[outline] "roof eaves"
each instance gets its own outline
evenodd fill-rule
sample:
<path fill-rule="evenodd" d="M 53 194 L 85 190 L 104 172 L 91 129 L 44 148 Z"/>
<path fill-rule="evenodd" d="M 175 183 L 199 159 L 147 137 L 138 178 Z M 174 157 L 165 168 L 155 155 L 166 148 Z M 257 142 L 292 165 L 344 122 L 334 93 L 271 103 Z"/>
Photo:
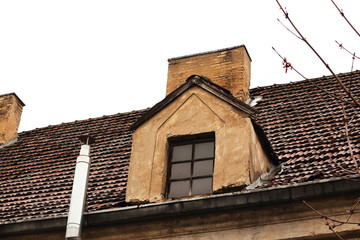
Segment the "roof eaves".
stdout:
<path fill-rule="evenodd" d="M 159 112 L 165 107 L 169 104 L 185 91 L 191 87 L 191 83 L 186 82 L 179 87 L 168 95 L 161 101 L 154 105 L 148 112 L 143 115 L 131 126 L 130 125 L 130 130 L 133 131 L 148 120 L 153 116 Z"/>
<path fill-rule="evenodd" d="M 248 191 L 242 192 L 227 193 L 189 199 L 139 205 L 98 211 L 84 214 L 84 227 L 92 227 L 110 224 L 128 223 L 139 221 L 166 218 L 193 214 L 208 213 L 223 211 L 270 205 L 319 198 L 341 194 L 352 194 L 360 189 L 360 181 L 350 181 L 351 179 L 359 179 L 359 175 L 348 176 L 348 179 L 338 178 L 329 179 L 291 185 L 277 187 L 256 189 Z M 24 233 L 64 229 L 66 225 L 66 216 L 60 216 L 54 218 L 40 219 L 2 224 L 0 224 L 0 237 Z"/>
<path fill-rule="evenodd" d="M 205 77 L 197 75 L 191 75 L 186 81 L 186 82 L 179 87 L 168 95 L 161 101 L 155 105 L 146 113 L 135 122 L 130 128 L 131 132 L 137 128 L 148 120 L 153 116 L 159 112 L 184 92 L 188 89 L 196 85 L 214 95 L 233 106 L 241 110 L 247 114 L 252 118 L 255 119 L 256 114 L 258 111 L 234 97 L 229 91 L 214 83 L 209 79 Z"/>
<path fill-rule="evenodd" d="M 247 104 L 234 97 L 233 95 L 224 91 L 220 88 L 217 87 L 214 83 L 202 81 L 198 81 L 194 83 L 201 87 L 219 98 L 233 106 L 243 111 L 247 114 L 253 119 L 256 119 L 256 115 L 258 112 L 257 110 L 251 107 Z"/>

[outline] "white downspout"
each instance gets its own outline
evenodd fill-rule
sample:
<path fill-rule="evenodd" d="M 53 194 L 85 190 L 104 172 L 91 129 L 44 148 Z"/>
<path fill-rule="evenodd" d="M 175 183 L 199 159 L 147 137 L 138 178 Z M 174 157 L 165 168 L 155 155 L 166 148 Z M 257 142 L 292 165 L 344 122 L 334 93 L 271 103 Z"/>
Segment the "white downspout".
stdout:
<path fill-rule="evenodd" d="M 79 156 L 78 155 L 77 159 L 73 184 L 70 205 L 67 224 L 66 233 L 65 239 L 70 240 L 81 240 L 81 234 L 83 215 L 86 199 L 89 171 L 91 162 L 90 153 L 90 144 L 94 142 L 93 138 L 89 136 L 81 136 L 80 139 L 82 143 Z"/>

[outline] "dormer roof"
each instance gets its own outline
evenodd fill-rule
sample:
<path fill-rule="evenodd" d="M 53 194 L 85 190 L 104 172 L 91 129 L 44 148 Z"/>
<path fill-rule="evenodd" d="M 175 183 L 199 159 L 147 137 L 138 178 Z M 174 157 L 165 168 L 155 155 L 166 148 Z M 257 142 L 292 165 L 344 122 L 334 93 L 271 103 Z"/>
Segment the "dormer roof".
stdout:
<path fill-rule="evenodd" d="M 161 101 L 154 106 L 131 126 L 131 130 L 134 130 L 153 116 L 160 111 L 177 98 L 183 93 L 189 89 L 195 86 L 199 87 L 208 92 L 212 94 L 247 114 L 251 119 L 256 119 L 256 115 L 258 111 L 254 108 L 251 107 L 247 104 L 234 97 L 230 91 L 218 85 L 213 82 L 208 78 L 204 76 L 193 75 L 187 78 L 186 82 L 172 92 L 168 95 Z"/>

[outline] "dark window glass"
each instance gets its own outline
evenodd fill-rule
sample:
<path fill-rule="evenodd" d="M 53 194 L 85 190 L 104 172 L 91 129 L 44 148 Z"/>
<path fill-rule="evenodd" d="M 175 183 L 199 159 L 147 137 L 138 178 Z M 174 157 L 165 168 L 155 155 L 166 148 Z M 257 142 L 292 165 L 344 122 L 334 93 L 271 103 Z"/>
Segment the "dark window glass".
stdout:
<path fill-rule="evenodd" d="M 175 146 L 173 147 L 172 160 L 172 161 L 176 162 L 177 161 L 191 160 L 192 146 L 191 144 L 187 144 L 189 145 L 185 145 Z"/>
<path fill-rule="evenodd" d="M 198 179 L 194 179 L 192 185 L 192 195 L 203 194 L 209 193 L 209 189 L 213 188 L 212 187 L 212 178 L 202 178 Z"/>
<path fill-rule="evenodd" d="M 194 162 L 193 171 L 193 177 L 204 176 L 211 176 L 213 173 L 213 160 L 211 159 L 212 160 L 198 161 Z"/>
<path fill-rule="evenodd" d="M 201 143 L 195 144 L 195 154 L 194 159 L 209 158 L 213 158 L 214 150 L 214 142 L 207 142 L 205 143 Z"/>
<path fill-rule="evenodd" d="M 178 197 L 187 196 L 189 192 L 190 186 L 190 182 L 189 180 L 186 180 L 182 181 L 174 181 L 170 183 L 170 190 L 169 195 L 172 197 Z"/>
<path fill-rule="evenodd" d="M 207 135 L 206 138 L 196 137 L 190 140 L 188 136 L 186 141 L 170 141 L 170 155 L 168 185 L 168 197 L 173 198 L 212 193 L 212 188 L 213 170 L 215 150 L 214 149 L 214 138 Z"/>
<path fill-rule="evenodd" d="M 191 162 L 185 162 L 187 163 L 182 163 L 172 164 L 171 173 L 172 173 L 171 178 L 171 179 L 188 178 L 190 177 L 191 173 Z"/>

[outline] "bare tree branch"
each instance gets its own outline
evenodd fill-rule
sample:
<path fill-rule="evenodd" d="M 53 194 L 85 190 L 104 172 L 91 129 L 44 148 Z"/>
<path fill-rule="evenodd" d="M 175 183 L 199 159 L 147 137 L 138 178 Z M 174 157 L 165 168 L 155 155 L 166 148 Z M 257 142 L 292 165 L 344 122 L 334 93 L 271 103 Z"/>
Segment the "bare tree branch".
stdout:
<path fill-rule="evenodd" d="M 354 96 L 352 94 L 342 82 L 339 78 L 330 67 L 319 54 L 306 39 L 296 27 L 295 25 L 290 18 L 288 12 L 284 10 L 284 9 L 278 0 L 276 0 L 279 6 L 281 11 L 284 13 L 286 19 L 287 19 L 298 34 L 300 36 L 301 40 L 305 42 L 316 55 L 331 73 L 335 78 L 339 85 L 352 100 L 357 107 L 360 107 L 360 103 L 358 99 Z M 341 90 L 340 93 L 341 95 Z"/>
<path fill-rule="evenodd" d="M 329 220 L 335 223 L 339 224 L 340 225 L 335 225 L 335 227 L 338 226 L 345 224 L 359 225 L 360 223 L 358 222 L 342 221 L 332 218 L 322 214 L 318 211 L 315 209 L 309 204 L 304 200 L 303 203 L 311 209 L 311 210 L 322 218 L 326 220 Z M 356 206 L 358 205 L 357 203 Z"/>
<path fill-rule="evenodd" d="M 347 142 L 350 155 L 356 169 L 357 173 L 360 173 L 358 164 L 356 159 L 353 153 L 351 141 L 349 135 L 348 122 L 347 115 L 345 109 L 344 103 L 342 101 L 341 103 L 343 114 L 344 120 L 345 134 Z"/>
<path fill-rule="evenodd" d="M 360 107 L 360 102 L 351 92 L 351 80 L 349 89 L 344 84 L 320 55 L 300 32 L 290 18 L 288 12 L 281 5 L 278 0 L 276 1 L 284 15 L 295 31 L 295 33 L 287 27 L 278 19 L 279 22 L 291 33 L 299 39 L 305 42 L 331 73 L 338 84 L 339 90 L 331 93 L 315 84 L 309 79 L 308 79 L 298 71 L 294 67 L 286 58 L 281 56 L 273 47 L 273 49 L 283 61 L 283 66 L 286 72 L 288 69 L 293 70 L 329 96 L 330 96 L 338 103 L 341 110 L 341 116 L 336 116 L 339 118 L 334 127 L 339 126 L 340 120 L 343 127 L 334 129 L 325 125 L 329 132 L 340 133 L 340 136 L 346 139 L 346 158 L 350 155 L 351 161 L 346 163 L 336 161 L 328 154 L 328 158 L 333 162 L 332 166 L 343 171 L 342 173 L 335 172 L 334 175 L 340 175 L 341 178 L 345 173 L 348 177 L 351 174 L 360 174 L 360 171 L 358 161 L 360 160 L 359 155 L 354 156 L 353 145 L 351 141 L 350 134 L 357 126 L 352 126 L 351 124 L 354 119 L 356 114 L 349 118 L 347 115 L 346 107 L 354 107 L 354 114 Z M 322 214 L 305 201 L 303 201 L 311 210 L 325 220 L 325 224 L 339 239 L 343 239 L 335 230 L 336 227 L 346 224 L 350 224 L 360 226 L 360 222 L 351 222 L 350 220 L 354 213 L 356 208 L 360 203 L 360 198 L 358 198 L 356 204 L 347 211 L 349 214 L 344 221 L 329 217 L 323 214 Z M 336 41 L 340 48 L 345 50 L 352 55 L 352 61 L 351 72 L 353 69 L 355 59 L 360 59 L 356 54 L 349 51 L 341 44 Z M 333 0 L 331 0 L 336 7 L 352 28 L 353 27 L 342 12 L 336 5 Z M 344 99 L 344 91 L 351 100 L 351 105 L 349 106 L 344 103 L 349 103 L 345 97 Z M 293 108 L 298 120 L 301 121 L 301 117 L 296 112 L 295 106 L 290 106 Z M 306 138 L 311 144 L 312 139 Z M 311 121 L 312 125 L 317 123 Z M 360 34 L 353 28 L 358 34 L 360 37 Z M 299 127 L 302 127 L 301 122 Z"/>
<path fill-rule="evenodd" d="M 338 45 L 340 48 L 341 49 L 343 49 L 347 52 L 352 55 L 352 62 L 351 71 L 352 73 L 353 69 L 355 58 L 360 59 L 360 57 L 356 56 L 355 52 L 353 53 L 351 52 L 343 46 L 343 44 L 338 42 L 338 41 L 335 40 L 335 41 Z"/>
<path fill-rule="evenodd" d="M 346 222 L 348 222 L 353 214 L 355 209 L 360 202 L 360 198 L 359 197 L 355 205 L 349 210 L 347 211 L 350 213 L 348 218 L 347 218 Z"/>
<path fill-rule="evenodd" d="M 287 72 L 288 67 L 289 68 L 295 71 L 295 72 L 306 80 L 310 82 L 313 86 L 324 92 L 329 96 L 334 99 L 340 101 L 341 99 L 335 95 L 331 93 L 325 89 L 321 88 L 319 85 L 312 82 L 311 79 L 306 78 L 303 74 L 298 71 L 290 62 L 288 62 L 286 58 L 281 56 L 279 52 L 273 47 L 272 48 L 283 61 L 283 66 Z M 349 103 L 348 101 L 344 100 L 341 101 L 346 101 L 345 102 Z"/>
<path fill-rule="evenodd" d="M 354 51 L 354 53 L 350 52 L 347 48 L 344 47 L 342 43 L 339 43 L 339 42 L 335 40 L 335 41 L 338 45 L 340 48 L 341 49 L 343 49 L 353 56 L 355 58 L 360 59 L 360 57 L 356 56 L 355 53 Z"/>
<path fill-rule="evenodd" d="M 297 35 L 287 27 L 278 19 L 277 19 L 284 28 L 286 29 L 296 37 L 301 40 L 303 39 L 301 37 Z"/>
<path fill-rule="evenodd" d="M 360 38 L 360 35 L 358 31 L 357 31 L 346 17 L 342 9 L 340 10 L 339 8 L 333 0 L 331 0 L 331 1 L 337 9 L 342 17 L 346 20 L 346 21 L 356 33 Z"/>
<path fill-rule="evenodd" d="M 329 225 L 328 225 L 330 230 L 336 235 L 339 239 L 344 240 L 334 229 L 333 226 Z"/>
<path fill-rule="evenodd" d="M 350 123 L 354 118 L 355 117 L 354 115 L 350 121 L 347 120 L 347 117 L 344 104 L 344 99 L 343 99 L 341 100 L 340 101 L 340 106 L 342 110 L 342 114 L 344 119 L 345 134 L 335 129 L 333 129 L 334 132 L 338 132 L 339 133 L 344 137 L 346 138 L 346 141 L 348 145 L 350 156 L 354 165 L 355 169 L 356 170 L 347 169 L 343 167 L 335 161 L 330 157 L 329 158 L 332 162 L 336 164 L 341 169 L 349 174 L 353 174 L 360 173 L 360 171 L 355 156 L 354 156 L 351 144 L 349 128 L 348 127 Z M 331 93 L 326 90 L 322 88 L 317 84 L 313 83 L 310 79 L 308 79 L 297 70 L 295 69 L 291 63 L 287 62 L 287 59 L 281 56 L 281 55 L 273 46 L 272 48 L 283 61 L 284 68 L 291 68 L 291 70 L 293 70 L 301 76 L 306 80 L 310 82 L 310 83 L 321 91 L 324 92 L 331 97 L 336 100 L 340 100 L 338 98 Z M 306 139 L 308 140 L 310 144 L 311 143 L 311 139 Z"/>

